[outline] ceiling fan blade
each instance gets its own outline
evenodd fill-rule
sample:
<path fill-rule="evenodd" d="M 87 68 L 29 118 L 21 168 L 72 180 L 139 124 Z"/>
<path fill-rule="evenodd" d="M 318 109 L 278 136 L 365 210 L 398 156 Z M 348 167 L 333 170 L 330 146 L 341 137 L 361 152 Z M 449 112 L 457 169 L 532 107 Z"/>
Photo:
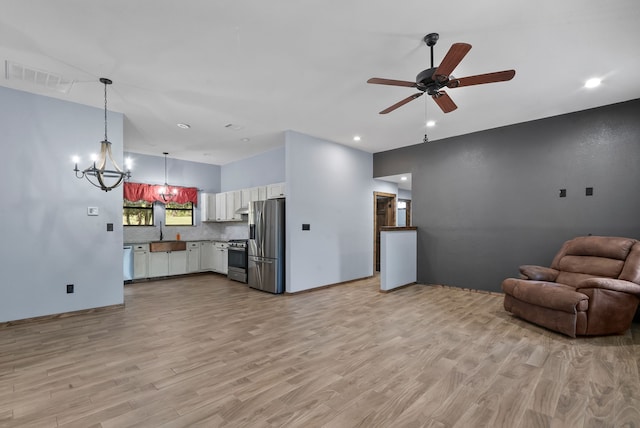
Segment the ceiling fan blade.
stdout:
<path fill-rule="evenodd" d="M 412 87 L 416 87 L 416 83 L 414 82 L 405 81 L 389 79 L 377 78 L 370 78 L 367 82 L 367 83 L 374 84 L 379 84 L 397 86 Z"/>
<path fill-rule="evenodd" d="M 420 92 L 410 96 L 391 106 L 384 110 L 379 112 L 379 114 L 386 114 L 400 107 L 417 98 L 418 98 L 424 94 L 424 92 Z"/>
<path fill-rule="evenodd" d="M 448 113 L 456 109 L 457 109 L 457 105 L 453 101 L 448 95 L 448 94 L 443 91 L 439 91 L 437 94 L 432 96 L 433 99 L 436 103 L 441 109 L 444 113 Z"/>
<path fill-rule="evenodd" d="M 432 79 L 434 80 L 438 79 L 438 76 L 443 76 L 442 80 L 446 80 L 448 77 L 470 50 L 472 46 L 466 43 L 454 43 L 451 47 L 434 73 Z"/>
<path fill-rule="evenodd" d="M 467 86 L 490 83 L 505 81 L 511 80 L 515 75 L 515 70 L 508 70 L 504 71 L 490 73 L 466 77 L 460 78 L 452 78 L 447 85 L 450 88 L 462 87 Z"/>

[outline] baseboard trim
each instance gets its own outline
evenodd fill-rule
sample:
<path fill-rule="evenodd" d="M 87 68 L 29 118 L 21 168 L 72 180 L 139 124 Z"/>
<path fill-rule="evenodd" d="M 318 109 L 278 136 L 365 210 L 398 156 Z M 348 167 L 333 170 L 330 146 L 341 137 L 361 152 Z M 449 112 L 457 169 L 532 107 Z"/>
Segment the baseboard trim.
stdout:
<path fill-rule="evenodd" d="M 414 285 L 419 284 L 416 282 L 413 282 L 399 286 L 393 288 L 388 290 L 379 290 L 379 292 L 385 294 L 389 293 Z"/>
<path fill-rule="evenodd" d="M 304 290 L 297 291 L 293 292 L 285 292 L 284 295 L 294 295 L 311 292 L 339 286 L 350 285 L 348 284 L 368 279 L 374 278 L 374 276 L 368 276 L 341 282 L 325 285 Z"/>
<path fill-rule="evenodd" d="M 121 309 L 125 307 L 124 303 L 120 304 L 81 310 L 35 317 L 9 321 L 0 323 L 0 329 L 6 328 L 19 325 L 42 322 L 44 321 L 55 320 L 78 316 L 82 315 L 100 313 Z"/>
<path fill-rule="evenodd" d="M 448 285 L 436 284 L 422 284 L 424 285 L 434 287 L 438 287 L 456 290 L 474 292 L 484 294 L 489 294 L 491 295 L 504 297 L 504 293 L 492 291 L 484 290 L 469 288 L 460 287 Z"/>

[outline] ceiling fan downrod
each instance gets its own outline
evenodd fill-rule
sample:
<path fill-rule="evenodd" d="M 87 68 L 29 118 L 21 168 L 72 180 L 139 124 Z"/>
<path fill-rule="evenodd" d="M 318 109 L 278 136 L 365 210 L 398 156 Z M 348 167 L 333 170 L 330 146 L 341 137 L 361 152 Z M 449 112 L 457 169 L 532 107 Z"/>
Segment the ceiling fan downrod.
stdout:
<path fill-rule="evenodd" d="M 431 68 L 434 68 L 434 51 L 433 47 L 437 42 L 439 38 L 439 34 L 437 33 L 429 33 L 424 37 L 424 41 L 430 48 L 430 56 Z"/>

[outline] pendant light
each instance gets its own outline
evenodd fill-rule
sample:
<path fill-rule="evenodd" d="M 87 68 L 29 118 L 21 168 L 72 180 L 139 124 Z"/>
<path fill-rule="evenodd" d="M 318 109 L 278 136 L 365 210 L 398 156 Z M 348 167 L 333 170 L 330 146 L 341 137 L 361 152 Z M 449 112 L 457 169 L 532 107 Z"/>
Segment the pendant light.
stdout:
<path fill-rule="evenodd" d="M 107 134 L 107 85 L 113 84 L 111 80 L 106 78 L 100 78 L 99 81 L 104 84 L 104 139 L 101 143 L 100 153 L 91 166 L 81 171 L 78 168 L 78 159 L 76 159 L 74 171 L 77 178 L 86 178 L 93 185 L 107 192 L 119 186 L 125 178 L 129 179 L 131 175 L 129 170 L 125 171 L 118 167 L 112 156 L 112 143 L 108 141 Z M 112 169 L 107 169 L 107 160 L 111 161 Z"/>
<path fill-rule="evenodd" d="M 160 195 L 165 202 L 171 201 L 177 194 L 177 188 L 172 188 L 168 185 L 167 180 L 167 158 L 168 152 L 163 152 L 165 158 L 164 163 L 165 178 L 164 185 L 160 189 Z"/>

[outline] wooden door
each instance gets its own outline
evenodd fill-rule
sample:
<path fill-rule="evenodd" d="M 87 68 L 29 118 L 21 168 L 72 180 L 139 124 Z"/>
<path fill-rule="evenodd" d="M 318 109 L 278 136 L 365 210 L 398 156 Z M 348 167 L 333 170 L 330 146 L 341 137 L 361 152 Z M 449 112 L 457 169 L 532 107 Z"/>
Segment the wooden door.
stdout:
<path fill-rule="evenodd" d="M 374 256 L 375 270 L 380 271 L 380 232 L 383 226 L 396 226 L 396 195 L 394 194 L 379 192 L 374 192 Z"/>

